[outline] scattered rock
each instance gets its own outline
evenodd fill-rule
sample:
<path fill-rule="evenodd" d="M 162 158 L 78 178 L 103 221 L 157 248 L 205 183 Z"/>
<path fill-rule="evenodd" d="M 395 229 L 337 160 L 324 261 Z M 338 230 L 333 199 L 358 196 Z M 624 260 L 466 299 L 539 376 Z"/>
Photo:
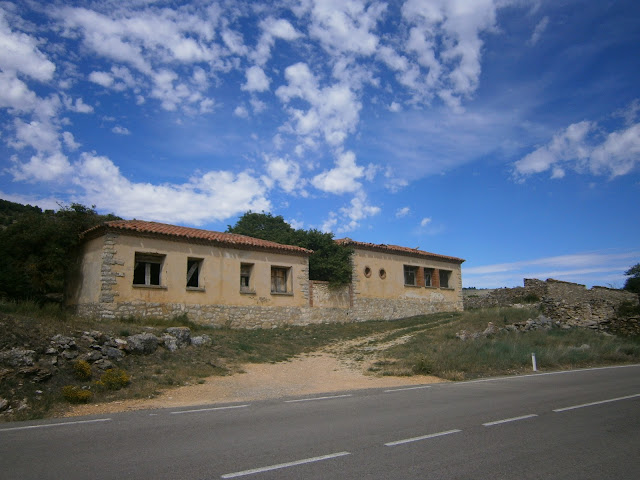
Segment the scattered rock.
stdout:
<path fill-rule="evenodd" d="M 164 335 L 162 338 L 164 347 L 171 352 L 172 352 L 176 351 L 179 347 L 178 346 L 178 342 L 176 338 L 176 337 L 169 335 Z"/>
<path fill-rule="evenodd" d="M 111 360 L 118 360 L 122 359 L 125 355 L 124 352 L 116 348 L 110 346 L 106 346 L 102 348 L 102 354 L 104 355 Z"/>
<path fill-rule="evenodd" d="M 5 410 L 9 407 L 9 401 L 1 397 L 0 398 L 0 412 L 4 411 Z"/>
<path fill-rule="evenodd" d="M 205 334 L 204 335 L 192 337 L 191 340 L 191 345 L 195 346 L 199 346 L 208 345 L 212 344 L 212 340 L 210 336 L 209 336 Z"/>
<path fill-rule="evenodd" d="M 73 349 L 77 347 L 76 343 L 73 337 L 64 336 L 59 334 L 51 338 L 51 345 L 59 351 Z"/>
<path fill-rule="evenodd" d="M 182 348 L 191 345 L 191 330 L 187 327 L 170 327 L 164 331 L 169 335 L 175 337 L 177 342 L 178 348 Z"/>
<path fill-rule="evenodd" d="M 135 335 L 127 337 L 127 345 L 126 349 L 129 353 L 138 354 L 151 354 L 157 349 L 159 342 L 158 337 L 150 333 L 144 333 Z"/>
<path fill-rule="evenodd" d="M 0 352 L 0 362 L 8 365 L 13 367 L 30 366 L 34 364 L 34 359 L 35 351 L 22 348 L 14 348 Z"/>

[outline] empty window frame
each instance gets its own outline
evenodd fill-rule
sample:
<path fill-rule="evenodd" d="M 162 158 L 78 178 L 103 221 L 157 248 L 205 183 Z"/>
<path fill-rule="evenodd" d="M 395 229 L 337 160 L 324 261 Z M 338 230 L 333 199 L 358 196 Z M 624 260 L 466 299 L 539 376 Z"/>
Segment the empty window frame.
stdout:
<path fill-rule="evenodd" d="M 253 291 L 252 284 L 252 276 L 253 264 L 241 263 L 240 270 L 240 292 L 249 292 Z"/>
<path fill-rule="evenodd" d="M 452 271 L 443 270 L 439 270 L 439 274 L 440 286 L 442 288 L 451 288 L 450 284 L 451 276 Z"/>
<path fill-rule="evenodd" d="M 424 271 L 425 286 L 429 287 L 433 286 L 433 279 L 434 269 L 432 268 L 426 268 L 425 266 Z"/>
<path fill-rule="evenodd" d="M 133 285 L 148 286 L 161 286 L 161 272 L 165 256 L 163 255 L 146 254 L 142 253 L 135 253 L 135 260 L 133 280 Z"/>
<path fill-rule="evenodd" d="M 290 285 L 289 279 L 290 267 L 271 267 L 271 293 L 291 293 Z"/>
<path fill-rule="evenodd" d="M 187 261 L 187 265 L 186 286 L 190 288 L 201 288 L 200 278 L 200 274 L 202 267 L 203 259 L 189 258 Z"/>
<path fill-rule="evenodd" d="M 418 267 L 414 266 L 404 265 L 404 284 L 410 286 L 416 286 L 417 284 L 418 271 Z"/>

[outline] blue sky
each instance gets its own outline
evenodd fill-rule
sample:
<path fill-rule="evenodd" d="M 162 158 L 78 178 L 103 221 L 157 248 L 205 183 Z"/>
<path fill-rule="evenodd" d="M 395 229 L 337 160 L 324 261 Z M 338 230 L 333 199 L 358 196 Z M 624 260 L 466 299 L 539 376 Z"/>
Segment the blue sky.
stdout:
<path fill-rule="evenodd" d="M 623 286 L 625 270 L 640 261 L 640 6 L 637 1 L 451 0 L 365 1 L 361 0 L 203 1 L 47 1 L 0 1 L 0 198 L 50 208 L 74 202 L 96 206 L 100 212 L 222 231 L 247 210 L 273 212 L 299 228 L 317 228 L 360 241 L 395 244 L 463 258 L 463 286 L 492 287 L 522 285 L 522 277 L 553 278 L 592 285 Z"/>

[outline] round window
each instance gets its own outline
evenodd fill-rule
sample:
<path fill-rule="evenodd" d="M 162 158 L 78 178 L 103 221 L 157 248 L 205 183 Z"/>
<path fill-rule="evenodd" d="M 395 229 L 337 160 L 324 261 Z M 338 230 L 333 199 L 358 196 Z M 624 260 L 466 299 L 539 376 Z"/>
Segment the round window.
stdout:
<path fill-rule="evenodd" d="M 379 271 L 379 275 L 381 279 L 385 279 L 386 277 L 386 273 L 385 269 L 380 269 Z"/>
<path fill-rule="evenodd" d="M 364 273 L 365 277 L 368 278 L 370 277 L 372 273 L 371 268 L 367 266 L 366 268 L 365 266 Z"/>

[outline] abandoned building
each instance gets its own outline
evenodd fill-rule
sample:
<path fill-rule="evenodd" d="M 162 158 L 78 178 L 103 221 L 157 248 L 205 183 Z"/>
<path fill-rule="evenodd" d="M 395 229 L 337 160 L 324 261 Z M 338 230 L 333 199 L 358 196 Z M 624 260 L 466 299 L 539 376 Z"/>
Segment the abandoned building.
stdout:
<path fill-rule="evenodd" d="M 67 283 L 66 303 L 80 315 L 98 318 L 149 316 L 164 318 L 185 314 L 193 321 L 204 324 L 242 328 L 270 328 L 282 325 L 358 321 L 377 319 L 391 320 L 414 315 L 444 311 L 463 310 L 461 268 L 461 259 L 398 246 L 373 244 L 344 239 L 336 242 L 353 248 L 351 284 L 331 289 L 327 282 L 309 280 L 309 250 L 245 236 L 136 220 L 107 222 L 84 233 L 76 262 Z"/>

